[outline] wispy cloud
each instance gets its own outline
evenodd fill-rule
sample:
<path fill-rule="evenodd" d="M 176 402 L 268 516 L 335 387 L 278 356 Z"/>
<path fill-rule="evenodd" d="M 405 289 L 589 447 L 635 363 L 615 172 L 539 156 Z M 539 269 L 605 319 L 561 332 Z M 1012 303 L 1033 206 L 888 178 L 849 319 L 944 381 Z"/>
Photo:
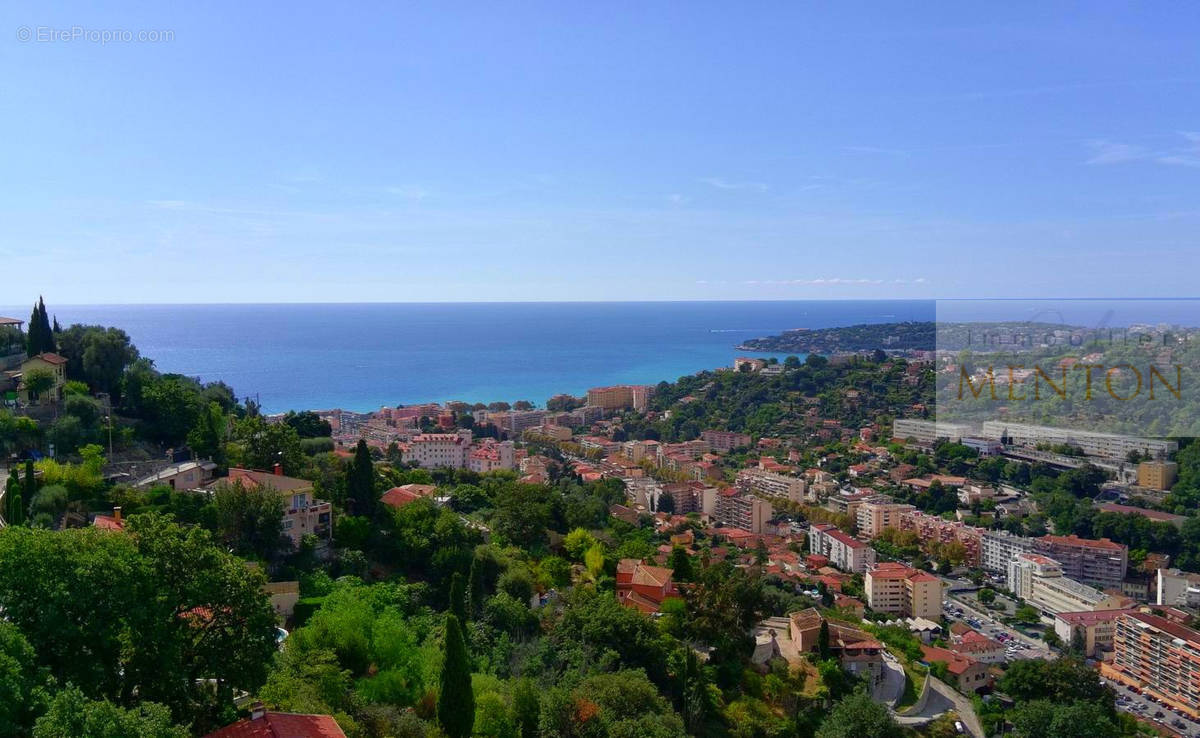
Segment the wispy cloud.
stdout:
<path fill-rule="evenodd" d="M 789 279 L 745 280 L 742 284 L 751 285 L 780 285 L 803 286 L 850 286 L 873 285 L 921 285 L 929 282 L 924 276 L 913 279 L 885 279 L 860 277 L 856 278 L 831 277 L 829 278 Z"/>
<path fill-rule="evenodd" d="M 897 158 L 907 158 L 911 157 L 911 152 L 901 149 L 894 149 L 871 146 L 851 145 L 853 146 L 843 146 L 842 149 L 847 152 L 853 153 L 870 154 L 896 157 Z"/>
<path fill-rule="evenodd" d="M 764 183 L 751 181 L 739 182 L 731 181 L 718 177 L 709 177 L 700 179 L 700 182 L 711 186 L 718 189 L 729 190 L 751 190 L 763 192 L 769 190 L 768 185 Z"/>
<path fill-rule="evenodd" d="M 1104 165 L 1143 161 L 1172 166 L 1200 167 L 1200 132 L 1188 131 L 1181 131 L 1177 134 L 1184 139 L 1183 143 L 1163 149 L 1152 149 L 1145 146 L 1100 139 L 1088 141 L 1086 145 L 1093 153 L 1085 162 L 1091 165 Z"/>
<path fill-rule="evenodd" d="M 674 205 L 681 205 L 686 204 L 690 199 L 680 193 L 672 193 L 667 195 L 667 200 Z"/>
<path fill-rule="evenodd" d="M 422 187 L 410 185 L 403 185 L 401 186 L 388 186 L 383 188 L 387 194 L 406 199 L 413 200 L 422 200 L 429 196 L 429 191 Z"/>

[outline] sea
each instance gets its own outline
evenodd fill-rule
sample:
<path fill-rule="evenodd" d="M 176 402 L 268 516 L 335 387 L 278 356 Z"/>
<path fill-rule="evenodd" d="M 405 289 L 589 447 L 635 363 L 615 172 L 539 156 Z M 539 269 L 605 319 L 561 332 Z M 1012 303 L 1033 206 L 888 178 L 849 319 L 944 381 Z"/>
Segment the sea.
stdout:
<path fill-rule="evenodd" d="M 239 397 L 255 399 L 269 413 L 308 409 L 341 409 L 360 412 L 432 401 L 486 402 L 528 400 L 540 406 L 558 393 L 583 394 L 589 387 L 626 383 L 649 384 L 731 364 L 740 342 L 793 329 L 935 319 L 935 303 L 930 300 L 830 300 L 826 301 L 755 301 L 452 303 L 124 305 L 48 305 L 48 310 L 64 326 L 74 323 L 114 326 L 126 330 L 142 355 L 152 359 L 159 370 L 230 384 Z M 0 315 L 27 318 L 30 308 L 0 307 Z"/>

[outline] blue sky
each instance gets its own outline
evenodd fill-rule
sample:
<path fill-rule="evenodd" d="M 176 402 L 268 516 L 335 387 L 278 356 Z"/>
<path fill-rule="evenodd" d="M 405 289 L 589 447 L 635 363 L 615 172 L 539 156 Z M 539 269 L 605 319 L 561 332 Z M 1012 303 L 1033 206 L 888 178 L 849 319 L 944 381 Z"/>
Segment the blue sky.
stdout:
<path fill-rule="evenodd" d="M 1200 13 L 1191 5 L 1008 3 L 196 3 L 29 3 L 0 8 L 0 238 L 1 304 L 27 304 L 41 292 L 54 303 L 933 297 L 1193 295 L 1200 258 Z M 35 36 L 73 29 L 173 32 L 166 42 L 37 41 Z"/>

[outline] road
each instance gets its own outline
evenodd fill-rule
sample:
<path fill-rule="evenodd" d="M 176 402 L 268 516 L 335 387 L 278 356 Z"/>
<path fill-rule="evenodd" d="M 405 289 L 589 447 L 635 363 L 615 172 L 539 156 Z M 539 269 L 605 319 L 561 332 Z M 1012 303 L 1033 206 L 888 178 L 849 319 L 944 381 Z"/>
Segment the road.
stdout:
<path fill-rule="evenodd" d="M 1188 717 L 1174 712 L 1170 708 L 1155 702 L 1144 695 L 1134 693 L 1124 686 L 1101 677 L 1101 682 L 1109 686 L 1116 692 L 1118 698 L 1117 709 L 1166 727 L 1182 735 L 1194 738 L 1200 735 L 1200 723 Z"/>

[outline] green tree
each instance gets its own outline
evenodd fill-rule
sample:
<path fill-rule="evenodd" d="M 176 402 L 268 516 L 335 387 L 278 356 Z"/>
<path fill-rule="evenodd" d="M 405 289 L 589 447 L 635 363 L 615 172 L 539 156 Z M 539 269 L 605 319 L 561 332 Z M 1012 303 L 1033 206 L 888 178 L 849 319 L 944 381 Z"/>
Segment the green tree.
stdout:
<path fill-rule="evenodd" d="M 273 558 L 283 544 L 282 523 L 285 506 L 283 494 L 269 485 L 247 485 L 238 480 L 232 483 L 217 484 L 213 494 L 218 530 L 224 542 L 241 554 L 251 554 L 267 559 Z"/>
<path fill-rule="evenodd" d="M 44 676 L 36 666 L 36 655 L 28 642 L 16 627 L 10 623 L 0 621 L 0 735 L 10 736 L 25 735 L 42 706 L 38 692 L 45 682 Z"/>
<path fill-rule="evenodd" d="M 347 469 L 347 505 L 351 514 L 370 517 L 374 514 L 378 498 L 375 489 L 375 474 L 372 460 L 365 440 L 360 439 L 357 444 L 354 458 Z"/>
<path fill-rule="evenodd" d="M 219 403 L 210 401 L 207 406 L 198 413 L 196 422 L 187 436 L 187 443 L 196 456 L 203 459 L 210 459 L 220 467 L 225 467 L 227 463 L 225 444 L 228 427 L 227 417 Z"/>
<path fill-rule="evenodd" d="M 3 516 L 7 525 L 17 526 L 23 524 L 25 520 L 25 506 L 22 494 L 22 490 L 18 474 L 15 467 L 10 470 L 10 474 L 6 484 Z"/>
<path fill-rule="evenodd" d="M 294 428 L 302 439 L 309 438 L 323 438 L 331 436 L 332 428 L 329 422 L 321 418 L 315 413 L 311 411 L 305 411 L 298 413 L 290 411 L 283 416 L 283 422 Z"/>
<path fill-rule="evenodd" d="M 22 376 L 22 385 L 28 394 L 31 400 L 36 400 L 40 398 L 42 394 L 53 388 L 55 384 L 55 376 L 49 369 L 39 368 L 34 368 L 25 372 Z"/>
<path fill-rule="evenodd" d="M 859 690 L 844 698 L 835 705 L 816 732 L 815 738 L 898 738 L 903 735 L 902 731 L 884 706 L 873 701 L 865 691 Z"/>
<path fill-rule="evenodd" d="M 532 679 L 524 678 L 516 681 L 513 688 L 512 703 L 512 710 L 521 738 L 537 738 L 540 708 L 539 692 Z"/>
<path fill-rule="evenodd" d="M 683 547 L 679 546 L 674 546 L 669 561 L 669 565 L 672 570 L 674 580 L 683 582 L 690 581 L 693 576 L 693 571 L 692 560 Z"/>
<path fill-rule="evenodd" d="M 89 700 L 82 691 L 72 686 L 57 694 L 51 704 L 48 712 L 37 720 L 33 733 L 34 738 L 148 738 L 187 738 L 189 732 L 183 727 L 173 724 L 170 710 L 162 705 L 151 702 L 143 702 L 130 709 L 124 709 L 110 702 Z"/>
<path fill-rule="evenodd" d="M 453 614 L 447 614 L 445 632 L 444 660 L 441 674 L 437 704 L 438 723 L 450 738 L 467 738 L 471 735 L 475 714 L 475 701 L 471 678 L 470 662 L 459 619 Z"/>
<path fill-rule="evenodd" d="M 455 572 L 452 577 L 450 586 L 449 597 L 449 601 L 450 613 L 454 615 L 459 619 L 460 623 L 466 623 L 468 619 L 465 592 L 465 586 L 461 573 Z"/>
<path fill-rule="evenodd" d="M 51 353 L 56 351 L 55 337 L 48 316 L 43 299 L 39 297 L 38 303 L 34 305 L 28 325 L 26 334 L 28 355 L 32 357 L 44 353 Z"/>
<path fill-rule="evenodd" d="M 305 458 L 299 437 L 293 428 L 282 423 L 267 423 L 261 416 L 251 417 L 247 416 L 234 424 L 234 438 L 237 443 L 238 461 L 242 466 L 265 470 L 273 470 L 276 463 L 281 464 L 284 474 L 297 475 L 305 464 Z"/>
<path fill-rule="evenodd" d="M 176 722 L 207 732 L 232 708 L 234 690 L 257 691 L 275 651 L 275 614 L 262 590 L 263 574 L 249 570 L 243 561 L 215 546 L 208 532 L 195 527 L 184 528 L 159 515 L 131 515 L 122 536 L 91 528 L 51 531 L 9 527 L 0 532 L 0 604 L 7 620 L 19 628 L 37 654 L 38 660 L 60 684 L 73 683 L 91 700 L 107 699 L 126 709 L 148 700 L 168 706 Z"/>
<path fill-rule="evenodd" d="M 989 604 L 995 601 L 996 597 L 995 591 L 989 588 L 983 588 L 977 593 L 978 600 L 982 603 Z"/>
<path fill-rule="evenodd" d="M 827 621 L 822 618 L 818 636 L 818 650 L 819 656 L 822 661 L 829 659 L 831 657 L 830 638 L 829 626 Z"/>

